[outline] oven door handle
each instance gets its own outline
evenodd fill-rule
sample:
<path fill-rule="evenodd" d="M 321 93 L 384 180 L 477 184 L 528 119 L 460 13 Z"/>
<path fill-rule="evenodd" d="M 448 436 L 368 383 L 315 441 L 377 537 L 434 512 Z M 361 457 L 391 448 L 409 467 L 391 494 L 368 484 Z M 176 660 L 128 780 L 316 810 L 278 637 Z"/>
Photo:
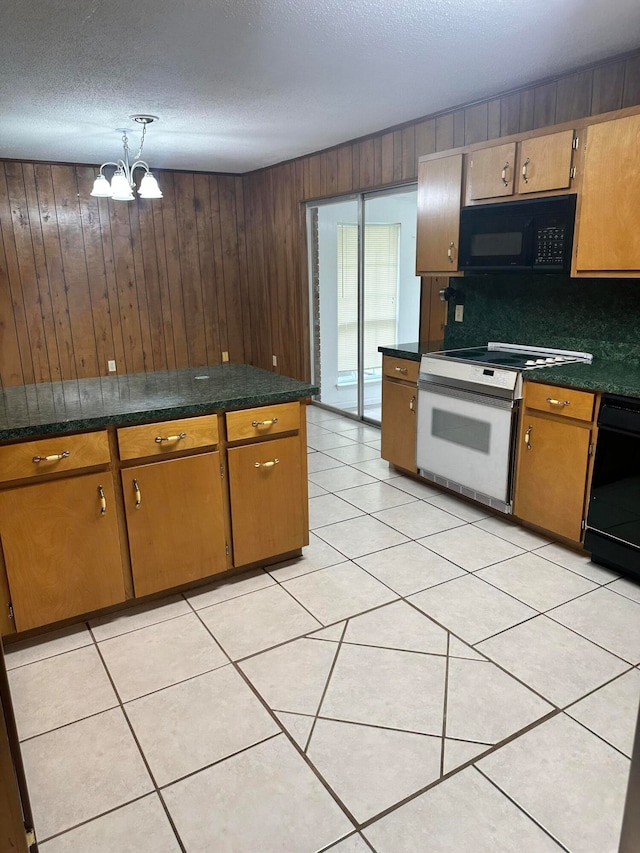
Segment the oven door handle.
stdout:
<path fill-rule="evenodd" d="M 505 410 L 505 411 L 512 410 L 516 404 L 516 401 L 492 396 L 463 389 L 441 385 L 420 379 L 419 384 L 419 392 L 437 395 L 469 402 L 477 405 Z M 418 417 L 420 412 L 419 407 Z"/>

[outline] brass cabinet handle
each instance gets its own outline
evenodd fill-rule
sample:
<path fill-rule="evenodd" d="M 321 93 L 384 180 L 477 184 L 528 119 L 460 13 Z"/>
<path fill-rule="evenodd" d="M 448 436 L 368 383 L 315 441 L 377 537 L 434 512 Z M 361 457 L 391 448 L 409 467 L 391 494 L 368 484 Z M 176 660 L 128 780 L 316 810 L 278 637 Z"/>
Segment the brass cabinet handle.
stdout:
<path fill-rule="evenodd" d="M 408 370 L 409 369 L 405 367 L 395 366 L 395 371 L 403 374 L 407 374 Z"/>
<path fill-rule="evenodd" d="M 277 457 L 273 460 L 262 463 L 258 462 L 253 463 L 255 468 L 269 468 L 273 467 L 281 461 Z"/>
<path fill-rule="evenodd" d="M 453 263 L 454 261 L 453 257 L 454 241 L 450 241 L 449 247 L 447 251 L 447 256 L 450 263 Z"/>
<path fill-rule="evenodd" d="M 529 183 L 529 179 L 527 173 L 527 167 L 530 162 L 530 158 L 528 157 L 527 157 L 523 165 L 522 170 L 522 177 L 525 183 Z"/>
<path fill-rule="evenodd" d="M 548 397 L 545 401 L 551 405 L 565 407 L 570 405 L 570 401 L 564 399 L 564 401 Z"/>
<path fill-rule="evenodd" d="M 278 418 L 277 417 L 261 421 L 252 420 L 252 426 L 255 428 L 263 426 L 269 427 L 278 423 Z"/>
<path fill-rule="evenodd" d="M 507 174 L 507 170 L 509 167 L 509 163 L 508 161 L 504 164 L 501 175 L 504 186 L 508 186 L 508 180 L 506 176 Z"/>
<path fill-rule="evenodd" d="M 141 504 L 141 493 L 137 479 L 133 478 L 133 486 L 135 494 L 135 509 L 139 511 Z"/>
<path fill-rule="evenodd" d="M 412 396 L 409 403 L 409 407 L 411 411 L 415 414 L 416 412 L 415 406 L 416 398 L 415 396 Z"/>
<path fill-rule="evenodd" d="M 105 516 L 107 511 L 107 504 L 105 495 L 104 490 L 102 484 L 97 486 L 100 501 L 101 511 L 101 516 Z"/>
<path fill-rule="evenodd" d="M 48 462 L 59 461 L 70 456 L 70 451 L 66 450 L 58 454 L 53 454 L 45 456 L 41 456 L 37 455 L 32 458 L 33 463 Z"/>
<path fill-rule="evenodd" d="M 174 442 L 186 438 L 187 434 L 185 432 L 181 432 L 181 433 L 164 437 L 162 436 L 155 436 L 155 442 L 159 444 L 165 442 Z"/>
<path fill-rule="evenodd" d="M 534 426 L 530 425 L 529 426 L 524 436 L 524 441 L 528 451 L 532 449 L 531 440 L 531 434 L 533 427 Z"/>

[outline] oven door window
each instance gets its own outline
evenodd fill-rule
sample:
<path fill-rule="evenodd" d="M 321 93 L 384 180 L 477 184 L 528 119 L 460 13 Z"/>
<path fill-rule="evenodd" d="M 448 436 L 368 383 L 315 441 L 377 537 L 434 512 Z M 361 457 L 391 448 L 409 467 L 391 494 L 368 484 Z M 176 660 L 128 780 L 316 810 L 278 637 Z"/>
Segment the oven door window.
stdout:
<path fill-rule="evenodd" d="M 432 412 L 431 432 L 432 436 L 458 445 L 465 448 L 489 454 L 491 445 L 491 422 L 458 414 L 442 409 L 434 408 Z"/>
<path fill-rule="evenodd" d="M 508 503 L 513 430 L 513 402 L 488 398 L 484 395 L 445 389 L 441 392 L 433 385 L 427 390 L 419 388 L 417 456 L 418 467 L 452 482 L 501 501 Z"/>

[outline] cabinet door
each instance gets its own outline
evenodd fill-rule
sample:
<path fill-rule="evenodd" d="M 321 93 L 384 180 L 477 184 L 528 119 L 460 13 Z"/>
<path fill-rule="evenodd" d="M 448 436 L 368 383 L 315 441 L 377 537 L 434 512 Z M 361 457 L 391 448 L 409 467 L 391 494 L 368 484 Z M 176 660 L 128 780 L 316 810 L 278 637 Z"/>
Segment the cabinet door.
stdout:
<path fill-rule="evenodd" d="M 304 450 L 297 436 L 228 449 L 228 454 L 234 558 L 234 565 L 239 566 L 300 548 L 304 545 L 304 512 L 303 501 L 307 499 L 302 486 L 301 454 Z"/>
<path fill-rule="evenodd" d="M 514 508 L 514 514 L 521 519 L 577 542 L 581 540 L 591 431 L 589 427 L 537 416 L 525 411 L 521 422 Z"/>
<path fill-rule="evenodd" d="M 640 230 L 638 226 L 638 199 L 640 195 L 640 115 L 636 115 L 588 127 L 581 193 L 578 207 L 576 269 L 580 271 L 640 271 Z"/>
<path fill-rule="evenodd" d="M 392 464 L 409 471 L 416 472 L 416 448 L 417 398 L 417 387 L 413 385 L 403 384 L 389 380 L 382 380 L 382 424 L 381 457 Z"/>
<path fill-rule="evenodd" d="M 566 188 L 570 187 L 574 134 L 572 130 L 535 137 L 522 141 L 519 146 L 520 152 L 520 170 L 518 175 L 517 192 L 522 194 Z"/>
<path fill-rule="evenodd" d="M 469 164 L 470 200 L 476 200 L 513 195 L 514 190 L 514 179 L 516 143 L 514 142 L 475 151 L 470 155 Z"/>
<path fill-rule="evenodd" d="M 424 161 L 419 164 L 418 184 L 417 259 L 416 263 L 417 274 L 435 272 L 452 272 L 458 270 L 459 227 L 461 202 L 463 154 Z"/>
<path fill-rule="evenodd" d="M 113 484 L 109 471 L 63 479 L 11 489 L 0 493 L 0 528 L 17 631 L 21 631 L 71 617 L 123 601 L 125 595 Z M 106 502 L 106 513 L 101 512 L 100 487 Z"/>
<path fill-rule="evenodd" d="M 121 472 L 123 487 L 135 593 L 140 596 L 167 589 L 226 570 L 227 564 L 219 451 L 127 468 Z"/>

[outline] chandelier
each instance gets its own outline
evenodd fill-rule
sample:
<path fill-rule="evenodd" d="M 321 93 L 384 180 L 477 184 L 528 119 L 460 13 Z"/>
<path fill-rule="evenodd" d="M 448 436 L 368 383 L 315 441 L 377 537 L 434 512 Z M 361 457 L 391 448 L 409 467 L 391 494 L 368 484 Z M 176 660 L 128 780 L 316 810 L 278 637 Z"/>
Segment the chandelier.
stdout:
<path fill-rule="evenodd" d="M 99 198 L 111 198 L 118 201 L 129 201 L 134 200 L 133 190 L 135 189 L 134 172 L 137 168 L 143 168 L 145 172 L 140 183 L 138 194 L 143 198 L 162 198 L 163 196 L 156 179 L 150 171 L 147 162 L 138 159 L 141 155 L 144 143 L 147 125 L 157 120 L 157 116 L 137 114 L 129 117 L 143 126 L 140 146 L 132 164 L 130 164 L 127 131 L 123 131 L 122 141 L 124 150 L 124 157 L 117 162 L 109 161 L 102 164 L 98 175 L 95 180 L 90 195 Z M 104 168 L 112 165 L 116 168 L 110 183 L 103 172 Z"/>

